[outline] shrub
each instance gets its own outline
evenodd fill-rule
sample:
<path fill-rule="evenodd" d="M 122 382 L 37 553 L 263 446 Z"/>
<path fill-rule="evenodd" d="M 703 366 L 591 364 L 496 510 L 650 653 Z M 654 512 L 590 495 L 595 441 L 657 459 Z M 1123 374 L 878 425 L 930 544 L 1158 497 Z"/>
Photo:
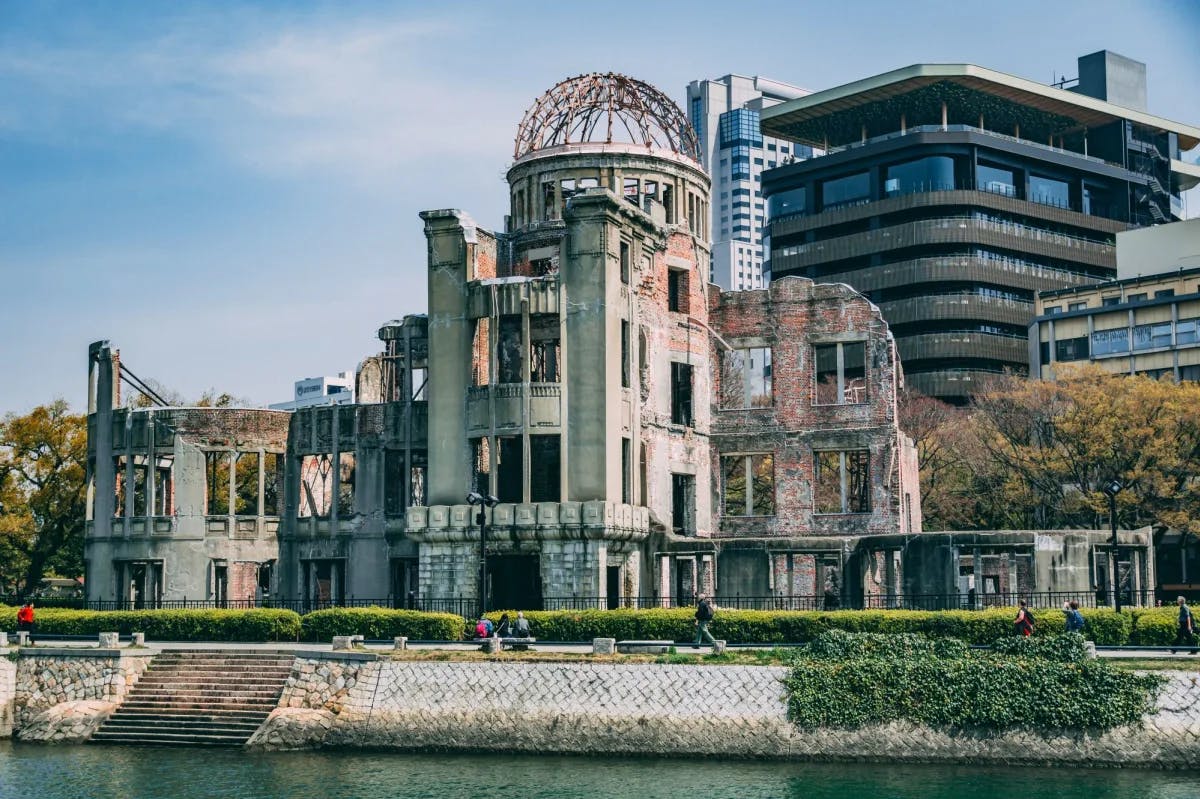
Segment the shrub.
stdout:
<path fill-rule="evenodd" d="M 1088 659 L 1085 637 L 1078 633 L 1063 633 L 1061 634 L 1029 637 L 1021 636 L 1010 636 L 998 639 L 992 645 L 992 651 L 997 654 L 1012 657 L 1044 659 L 1070 663 L 1082 663 Z"/>
<path fill-rule="evenodd" d="M 1005 648 L 1039 654 L 1035 657 L 1014 657 L 1004 654 L 963 651 L 952 657 L 912 656 L 918 652 L 933 653 L 916 639 L 907 639 L 907 646 L 889 647 L 876 640 L 852 642 L 836 634 L 814 641 L 817 658 L 799 654 L 785 680 L 789 717 L 798 727 L 858 727 L 866 724 L 905 720 L 941 727 L 1073 729 L 1106 729 L 1139 722 L 1150 710 L 1163 678 L 1121 670 L 1102 660 L 1073 661 L 1084 640 L 1078 635 L 1048 637 L 1045 641 L 1012 637 L 1001 639 Z M 849 657 L 829 657 L 839 649 Z"/>
<path fill-rule="evenodd" d="M 1133 622 L 1133 630 L 1130 642 L 1136 644 L 1144 646 L 1169 646 L 1175 641 L 1178 623 L 1178 607 L 1167 607 L 1165 608 L 1143 609 L 1134 610 L 1132 614 Z"/>
<path fill-rule="evenodd" d="M 969 650 L 966 644 L 956 639 L 930 639 L 921 634 L 907 633 L 894 634 L 870 633 L 850 633 L 839 630 L 831 630 L 820 634 L 799 651 L 795 657 L 799 659 L 824 660 L 842 660 L 875 657 L 897 657 L 907 659 L 944 657 L 951 658 L 964 657 Z"/>
<path fill-rule="evenodd" d="M 37 632 L 55 635 L 93 635 L 103 632 L 117 632 L 126 635 L 136 632 L 144 633 L 149 640 L 166 641 L 295 641 L 300 633 L 300 616 L 292 611 L 271 609 L 231 610 L 214 609 L 200 610 L 164 610 L 96 611 L 46 608 L 36 610 Z M 16 608 L 0 610 L 0 629 L 16 630 Z"/>
<path fill-rule="evenodd" d="M 987 645 L 1001 637 L 1013 635 L 1014 607 L 974 611 L 850 610 L 838 611 L 783 611 L 731 610 L 719 608 L 710 629 L 714 637 L 737 643 L 804 643 L 831 629 L 855 633 L 920 634 L 932 639 L 955 638 L 970 644 Z M 560 611 L 525 611 L 533 636 L 546 640 L 580 641 L 595 638 L 693 640 L 695 633 L 692 608 L 675 609 Z M 1119 615 L 1110 610 L 1084 611 L 1088 625 L 1084 636 L 1098 644 L 1113 645 L 1127 642 L 1132 618 L 1126 613 Z M 1038 636 L 1064 632 L 1066 619 L 1060 609 L 1034 611 Z M 502 610 L 487 614 L 494 622 L 499 620 Z"/>
<path fill-rule="evenodd" d="M 400 635 L 416 640 L 459 640 L 463 638 L 465 623 L 461 617 L 451 614 L 388 609 L 379 607 L 361 608 L 338 608 L 316 611 L 305 615 L 301 620 L 302 628 L 301 635 L 304 641 L 328 641 L 338 635 L 362 635 L 368 639 L 389 639 Z"/>

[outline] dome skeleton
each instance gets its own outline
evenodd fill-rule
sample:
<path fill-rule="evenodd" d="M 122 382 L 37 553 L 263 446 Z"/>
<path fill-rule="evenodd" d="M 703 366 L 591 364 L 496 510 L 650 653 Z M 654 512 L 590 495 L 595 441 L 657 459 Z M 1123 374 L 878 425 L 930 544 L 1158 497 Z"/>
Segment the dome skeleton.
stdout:
<path fill-rule="evenodd" d="M 700 162 L 698 139 L 681 110 L 671 99 L 650 85 L 616 73 L 591 73 L 560 82 L 540 97 L 526 113 L 519 125 L 514 150 L 514 158 L 518 159 L 538 150 L 569 144 L 622 142 L 673 152 Z M 617 122 L 629 138 L 621 138 Z M 603 133 L 597 130 L 604 122 Z"/>

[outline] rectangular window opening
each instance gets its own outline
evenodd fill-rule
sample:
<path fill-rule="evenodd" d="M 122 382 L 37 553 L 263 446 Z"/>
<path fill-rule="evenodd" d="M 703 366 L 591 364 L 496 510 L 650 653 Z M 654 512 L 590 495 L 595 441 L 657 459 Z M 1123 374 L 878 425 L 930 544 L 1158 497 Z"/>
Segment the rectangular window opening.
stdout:
<path fill-rule="evenodd" d="M 694 424 L 693 409 L 693 367 L 689 364 L 677 362 L 671 362 L 671 418 L 673 424 L 690 427 Z"/>

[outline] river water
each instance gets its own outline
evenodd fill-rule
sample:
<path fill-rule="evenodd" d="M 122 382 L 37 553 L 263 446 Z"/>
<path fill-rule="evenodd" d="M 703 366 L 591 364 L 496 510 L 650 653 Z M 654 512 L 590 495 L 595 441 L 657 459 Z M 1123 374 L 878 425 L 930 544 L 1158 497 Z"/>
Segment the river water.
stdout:
<path fill-rule="evenodd" d="M 1160 771 L 951 767 L 725 761 L 386 753 L 325 751 L 320 752 L 252 754 L 231 750 L 22 745 L 0 740 L 0 799 L 263 799 L 279 797 L 302 799 L 405 799 L 453 797 L 484 797 L 500 799 L 562 799 L 600 797 L 608 799 L 734 799 L 1093 799 L 1193 799 L 1200 795 L 1200 773 Z"/>

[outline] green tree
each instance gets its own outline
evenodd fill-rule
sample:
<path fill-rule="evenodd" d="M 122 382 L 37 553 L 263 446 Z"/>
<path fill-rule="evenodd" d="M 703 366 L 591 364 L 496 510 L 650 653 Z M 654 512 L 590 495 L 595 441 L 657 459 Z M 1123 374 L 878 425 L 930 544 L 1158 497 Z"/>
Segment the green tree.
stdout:
<path fill-rule="evenodd" d="M 86 493 L 86 418 L 82 415 L 72 414 L 66 402 L 58 400 L 21 416 L 10 414 L 0 421 L 0 503 L 4 504 L 0 518 L 0 584 L 7 583 L 24 590 L 33 589 L 48 571 L 76 577 L 83 573 L 83 539 Z"/>

